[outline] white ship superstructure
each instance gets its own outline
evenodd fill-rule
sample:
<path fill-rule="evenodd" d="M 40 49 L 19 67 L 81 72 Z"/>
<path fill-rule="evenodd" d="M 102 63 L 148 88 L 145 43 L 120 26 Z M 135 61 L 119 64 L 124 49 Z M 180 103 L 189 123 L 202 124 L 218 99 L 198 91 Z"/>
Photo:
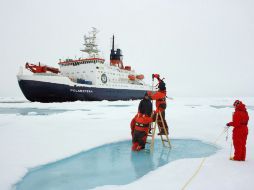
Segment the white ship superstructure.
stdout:
<path fill-rule="evenodd" d="M 89 57 L 85 58 L 60 60 L 59 62 L 60 70 L 51 67 L 38 65 L 28 64 L 27 62 L 26 67 L 33 72 L 33 75 L 27 76 L 20 74 L 18 76 L 20 86 L 24 94 L 29 100 L 34 101 L 48 102 L 55 101 L 95 100 L 119 100 L 138 99 L 142 98 L 144 94 L 147 90 L 151 90 L 151 87 L 147 85 L 143 82 L 144 76 L 142 75 L 137 75 L 134 70 L 132 70 L 130 66 L 124 66 L 122 60 L 123 57 L 120 49 L 114 50 L 114 35 L 113 38 L 112 47 L 110 57 L 110 63 L 106 64 L 104 59 L 100 57 L 98 47 L 96 43 L 96 35 L 98 32 L 94 27 L 88 36 L 84 36 L 84 48 L 80 51 L 87 53 Z M 41 90 L 40 96 L 44 97 L 38 97 L 38 93 L 32 93 L 30 88 L 35 86 Z M 53 93 L 54 84 L 58 92 Z M 64 96 L 59 97 L 60 93 Z M 64 88 L 64 92 L 60 90 Z M 49 89 L 46 88 L 48 84 Z M 52 74 L 46 74 L 48 73 L 54 73 Z"/>

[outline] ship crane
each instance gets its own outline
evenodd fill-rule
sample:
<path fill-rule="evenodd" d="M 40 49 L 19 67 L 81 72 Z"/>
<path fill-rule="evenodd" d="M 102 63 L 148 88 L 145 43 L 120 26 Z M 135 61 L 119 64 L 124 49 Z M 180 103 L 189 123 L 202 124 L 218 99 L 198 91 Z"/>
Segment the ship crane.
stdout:
<path fill-rule="evenodd" d="M 32 64 L 31 64 L 27 62 L 25 66 L 25 68 L 29 70 L 34 73 L 46 73 L 47 71 L 53 73 L 57 74 L 61 72 L 59 70 L 58 68 L 50 67 L 46 65 L 42 65 L 41 66 L 40 61 L 38 65 Z"/>

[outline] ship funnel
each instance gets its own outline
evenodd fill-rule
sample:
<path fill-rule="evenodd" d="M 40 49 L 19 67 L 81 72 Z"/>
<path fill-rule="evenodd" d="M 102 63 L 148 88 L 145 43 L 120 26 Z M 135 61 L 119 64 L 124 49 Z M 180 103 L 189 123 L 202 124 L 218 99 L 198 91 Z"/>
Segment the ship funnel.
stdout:
<path fill-rule="evenodd" d="M 122 69 L 123 68 L 124 68 L 122 60 L 123 57 L 122 52 L 120 49 L 116 49 L 115 51 L 114 46 L 114 36 L 113 34 L 112 43 L 112 47 L 110 55 L 110 64 L 116 66 L 117 66 Z"/>
<path fill-rule="evenodd" d="M 110 56 L 110 60 L 122 60 L 122 55 L 123 57 L 121 49 L 116 49 L 115 51 L 114 46 L 114 36 L 113 34 L 112 43 L 112 47 Z"/>

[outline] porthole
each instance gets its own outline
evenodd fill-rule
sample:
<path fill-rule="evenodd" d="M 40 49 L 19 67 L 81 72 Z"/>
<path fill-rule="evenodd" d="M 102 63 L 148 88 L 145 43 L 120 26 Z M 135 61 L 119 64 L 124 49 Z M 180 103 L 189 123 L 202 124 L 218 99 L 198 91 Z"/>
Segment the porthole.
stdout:
<path fill-rule="evenodd" d="M 101 75 L 101 79 L 102 83 L 105 83 L 103 84 L 107 83 L 107 77 L 105 73 Z"/>

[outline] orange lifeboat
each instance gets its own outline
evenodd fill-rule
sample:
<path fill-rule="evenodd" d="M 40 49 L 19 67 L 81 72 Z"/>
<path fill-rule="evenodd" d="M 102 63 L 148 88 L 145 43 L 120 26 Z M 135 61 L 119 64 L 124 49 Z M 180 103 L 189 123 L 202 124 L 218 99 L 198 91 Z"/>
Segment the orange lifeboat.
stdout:
<path fill-rule="evenodd" d="M 130 71 L 131 71 L 131 66 L 125 66 L 125 68 L 123 69 Z"/>
<path fill-rule="evenodd" d="M 141 75 L 137 75 L 136 78 L 140 80 L 144 79 L 144 75 L 140 74 Z"/>
<path fill-rule="evenodd" d="M 135 75 L 128 75 L 129 80 L 135 80 Z"/>

